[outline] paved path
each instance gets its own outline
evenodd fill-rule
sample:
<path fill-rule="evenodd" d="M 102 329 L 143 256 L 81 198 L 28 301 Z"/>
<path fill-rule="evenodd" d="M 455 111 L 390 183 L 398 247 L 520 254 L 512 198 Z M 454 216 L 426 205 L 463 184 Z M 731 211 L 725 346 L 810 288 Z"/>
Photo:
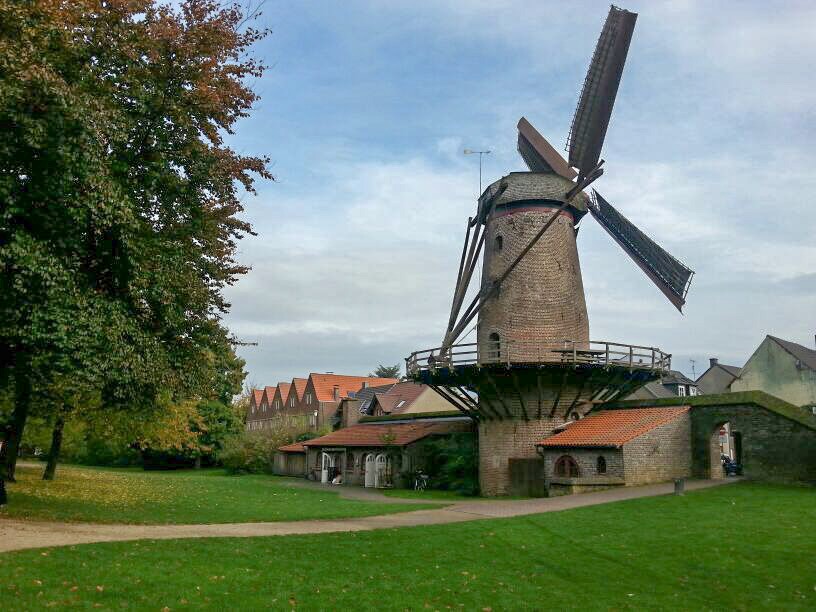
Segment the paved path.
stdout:
<path fill-rule="evenodd" d="M 666 483 L 639 487 L 619 488 L 597 492 L 549 498 L 514 500 L 491 500 L 487 499 L 459 502 L 442 508 L 352 519 L 220 524 L 174 525 L 136 525 L 42 522 L 0 519 L 0 552 L 24 549 L 98 542 L 150 539 L 202 538 L 207 537 L 249 537 L 360 531 L 397 527 L 455 523 L 482 519 L 511 517 L 563 510 L 637 498 L 669 494 L 673 492 L 673 483 Z M 730 480 L 715 480 L 689 481 L 685 484 L 688 491 L 734 482 Z M 392 502 L 398 500 L 381 496 Z"/>

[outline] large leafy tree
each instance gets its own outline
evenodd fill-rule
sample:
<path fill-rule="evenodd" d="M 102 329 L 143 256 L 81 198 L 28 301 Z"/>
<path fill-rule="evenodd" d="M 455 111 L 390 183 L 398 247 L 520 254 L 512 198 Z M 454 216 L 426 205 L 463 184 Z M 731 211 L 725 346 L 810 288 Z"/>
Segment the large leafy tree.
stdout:
<path fill-rule="evenodd" d="M 43 0 L 23 2 L 0 0 L 0 207 L 0 387 L 9 390 L 14 400 L 7 446 L 7 475 L 12 478 L 19 440 L 38 390 L 48 387 L 55 378 L 73 377 L 86 388 L 98 390 L 102 405 L 139 410 L 197 397 L 213 380 L 213 369 L 229 337 L 219 318 L 228 308 L 222 290 L 247 270 L 235 260 L 236 240 L 252 229 L 239 218 L 242 191 L 252 192 L 254 177 L 270 178 L 266 159 L 239 155 L 224 143 L 238 120 L 247 115 L 256 99 L 247 82 L 261 76 L 264 67 L 248 55 L 251 46 L 266 33 L 246 26 L 241 8 L 207 0 L 186 0 L 176 8 L 148 0 Z"/>

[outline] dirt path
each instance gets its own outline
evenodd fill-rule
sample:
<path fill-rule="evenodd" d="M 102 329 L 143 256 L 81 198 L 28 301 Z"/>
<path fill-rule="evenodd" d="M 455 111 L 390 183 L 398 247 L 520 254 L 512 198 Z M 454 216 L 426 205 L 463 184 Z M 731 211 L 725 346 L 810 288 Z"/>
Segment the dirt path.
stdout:
<path fill-rule="evenodd" d="M 199 538 L 210 537 L 249 537 L 359 531 L 398 527 L 456 523 L 489 518 L 510 517 L 563 510 L 637 498 L 669 494 L 673 492 L 673 484 L 665 483 L 640 487 L 620 488 L 591 493 L 550 498 L 515 500 L 479 500 L 460 502 L 443 508 L 351 519 L 219 524 L 179 525 L 131 525 L 0 520 L 0 552 L 34 548 L 71 545 L 98 542 L 149 539 Z M 686 490 L 695 490 L 733 482 L 733 480 L 687 481 Z M 382 496 L 392 502 L 396 500 Z"/>

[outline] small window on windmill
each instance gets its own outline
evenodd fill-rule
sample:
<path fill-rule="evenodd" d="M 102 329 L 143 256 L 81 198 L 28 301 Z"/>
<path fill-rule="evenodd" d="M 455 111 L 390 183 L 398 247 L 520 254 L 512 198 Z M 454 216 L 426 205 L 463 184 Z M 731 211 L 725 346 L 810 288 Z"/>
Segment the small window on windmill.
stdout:
<path fill-rule="evenodd" d="M 501 340 L 500 335 L 496 332 L 492 332 L 489 336 L 490 346 L 489 353 L 490 351 L 490 356 L 497 360 L 501 358 Z"/>
<path fill-rule="evenodd" d="M 502 250 L 503 248 L 503 238 L 500 234 L 495 237 L 494 244 L 494 251 L 498 252 Z"/>

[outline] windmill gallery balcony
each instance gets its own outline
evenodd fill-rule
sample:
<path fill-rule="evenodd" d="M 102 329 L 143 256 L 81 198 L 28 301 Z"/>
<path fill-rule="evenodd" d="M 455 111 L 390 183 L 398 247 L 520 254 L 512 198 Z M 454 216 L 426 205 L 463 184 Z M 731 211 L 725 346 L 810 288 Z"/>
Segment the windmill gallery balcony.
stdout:
<path fill-rule="evenodd" d="M 556 344 L 531 341 L 500 340 L 480 350 L 477 343 L 457 344 L 445 350 L 440 347 L 413 352 L 406 360 L 408 377 L 417 378 L 443 370 L 456 370 L 473 367 L 494 366 L 565 366 L 643 370 L 659 375 L 669 371 L 671 363 L 671 355 L 663 352 L 657 348 L 600 341 L 581 342 L 565 341 Z"/>

